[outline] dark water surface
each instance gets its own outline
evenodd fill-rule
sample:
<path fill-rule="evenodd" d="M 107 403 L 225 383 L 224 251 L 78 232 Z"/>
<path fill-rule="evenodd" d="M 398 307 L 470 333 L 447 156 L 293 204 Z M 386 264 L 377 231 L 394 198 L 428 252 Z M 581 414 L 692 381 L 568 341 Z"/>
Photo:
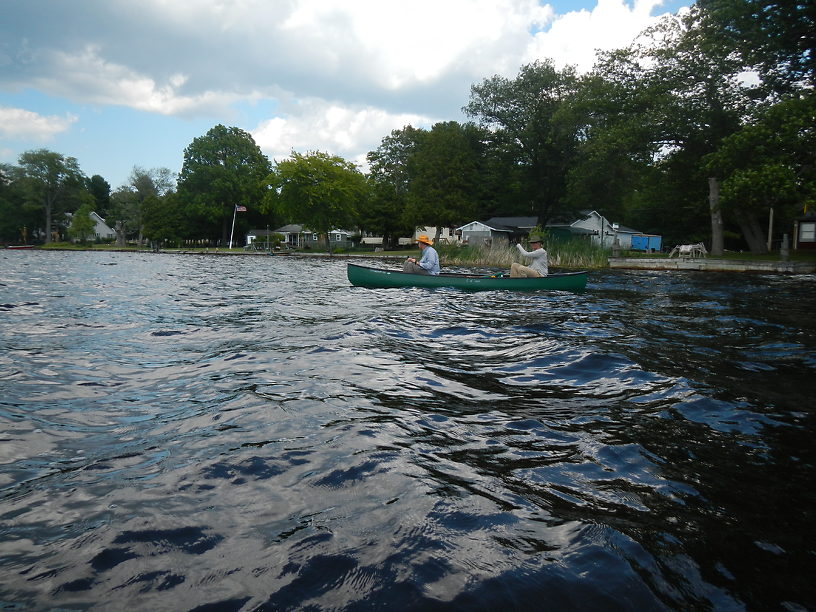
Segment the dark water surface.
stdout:
<path fill-rule="evenodd" d="M 815 608 L 816 544 L 814 518 L 814 397 L 816 393 L 816 277 L 603 271 L 591 274 L 587 292 L 531 294 L 410 289 L 370 290 L 349 287 L 343 259 L 0 251 L 0 610 L 133 610 L 806 610 Z"/>

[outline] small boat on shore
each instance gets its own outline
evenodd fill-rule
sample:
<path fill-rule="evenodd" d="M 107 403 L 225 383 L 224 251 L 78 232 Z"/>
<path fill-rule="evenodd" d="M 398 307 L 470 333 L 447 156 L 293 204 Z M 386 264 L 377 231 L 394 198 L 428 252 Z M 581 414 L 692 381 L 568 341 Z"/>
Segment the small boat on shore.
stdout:
<path fill-rule="evenodd" d="M 34 249 L 34 245 L 9 245 L 5 248 L 9 249 L 16 250 L 30 249 Z"/>
<path fill-rule="evenodd" d="M 513 278 L 500 274 L 494 275 L 447 273 L 436 275 L 424 275 L 364 266 L 350 263 L 347 267 L 348 279 L 353 286 L 372 288 L 390 288 L 413 287 L 437 288 L 446 287 L 470 291 L 497 290 L 525 291 L 550 290 L 579 291 L 585 289 L 587 280 L 587 271 L 551 274 L 545 277 L 533 278 Z"/>

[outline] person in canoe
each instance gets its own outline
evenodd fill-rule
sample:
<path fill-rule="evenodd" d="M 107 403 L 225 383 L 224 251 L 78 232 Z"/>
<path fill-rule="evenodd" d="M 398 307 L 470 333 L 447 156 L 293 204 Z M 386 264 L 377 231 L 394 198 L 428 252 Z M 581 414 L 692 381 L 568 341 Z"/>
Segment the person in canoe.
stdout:
<path fill-rule="evenodd" d="M 436 251 L 433 247 L 433 241 L 425 234 L 418 236 L 417 241 L 421 250 L 421 257 L 418 261 L 415 257 L 409 257 L 405 262 L 402 271 L 416 274 L 439 275 L 440 271 L 439 257 Z"/>
<path fill-rule="evenodd" d="M 526 277 L 531 278 L 544 277 L 548 276 L 548 255 L 541 245 L 541 237 L 533 233 L 529 238 L 529 245 L 532 250 L 528 252 L 518 242 L 516 245 L 521 255 L 532 260 L 529 266 L 513 262 L 510 269 L 510 277 L 515 278 Z"/>

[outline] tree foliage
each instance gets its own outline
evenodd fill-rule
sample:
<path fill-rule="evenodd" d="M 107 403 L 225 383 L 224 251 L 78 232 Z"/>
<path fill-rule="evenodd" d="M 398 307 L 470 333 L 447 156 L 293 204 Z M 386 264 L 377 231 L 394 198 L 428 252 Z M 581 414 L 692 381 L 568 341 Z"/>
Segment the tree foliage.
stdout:
<path fill-rule="evenodd" d="M 791 97 L 766 109 L 722 142 L 718 150 L 707 156 L 704 161 L 711 174 L 723 177 L 721 194 L 724 209 L 741 223 L 743 233 L 752 252 L 766 251 L 766 243 L 758 218 L 768 213 L 774 207 L 776 216 L 786 225 L 816 201 L 816 96 L 812 91 L 803 95 Z"/>
<path fill-rule="evenodd" d="M 18 161 L 20 177 L 27 202 L 42 208 L 44 215 L 44 242 L 51 242 L 54 216 L 68 211 L 71 196 L 84 185 L 85 178 L 80 169 L 76 158 L 64 156 L 46 149 L 39 149 L 21 154 Z"/>
<path fill-rule="evenodd" d="M 332 228 L 348 228 L 355 224 L 360 206 L 364 203 L 367 191 L 366 179 L 356 166 L 340 157 L 321 152 L 302 154 L 292 152 L 291 158 L 277 163 L 275 171 L 268 176 L 268 185 L 272 188 L 268 193 L 268 205 L 289 221 L 301 223 L 313 231 L 326 236 Z"/>
<path fill-rule="evenodd" d="M 94 175 L 87 180 L 86 187 L 94 199 L 94 211 L 104 218 L 107 214 L 110 208 L 110 202 L 111 186 L 101 175 Z"/>
<path fill-rule="evenodd" d="M 180 205 L 180 196 L 172 191 L 162 196 L 150 195 L 143 201 L 143 231 L 144 237 L 155 243 L 167 242 L 176 245 L 186 238 L 193 238 L 197 236 L 189 234 L 191 228 L 186 215 L 186 209 Z"/>
<path fill-rule="evenodd" d="M 754 70 L 759 76 L 765 93 L 777 97 L 786 95 L 801 89 L 812 89 L 816 84 L 816 8 L 813 2 L 803 0 L 698 0 L 694 8 L 697 14 L 700 32 L 707 39 L 709 49 L 717 48 L 720 55 L 728 54 L 739 59 L 745 70 Z"/>
<path fill-rule="evenodd" d="M 578 141 L 578 127 L 567 120 L 569 116 L 559 112 L 569 103 L 577 92 L 578 80 L 574 68 L 556 69 L 551 60 L 535 62 L 522 67 L 517 77 L 511 80 L 497 75 L 471 87 L 470 102 L 463 108 L 467 115 L 476 118 L 495 135 L 494 146 L 504 147 L 518 166 L 524 169 L 526 190 L 523 196 L 527 203 L 527 213 L 537 215 L 543 224 L 560 212 L 564 203 L 568 170 L 575 157 Z"/>
<path fill-rule="evenodd" d="M 411 222 L 405 219 L 403 213 L 406 207 L 411 180 L 409 175 L 408 160 L 415 152 L 422 134 L 421 130 L 408 125 L 400 130 L 394 130 L 387 136 L 383 138 L 378 148 L 366 154 L 370 169 L 368 177 L 368 203 L 357 217 L 362 229 L 381 235 L 385 246 L 396 246 L 399 236 L 410 235 L 413 230 Z"/>
<path fill-rule="evenodd" d="M 87 193 L 84 203 L 72 214 L 71 221 L 68 232 L 70 237 L 83 243 L 93 239 L 94 235 L 95 224 L 90 214 L 94 211 L 95 201 L 90 193 Z"/>
<path fill-rule="evenodd" d="M 326 153 L 297 154 L 274 169 L 247 132 L 219 124 L 187 146 L 177 194 L 169 170 L 135 168 L 127 185 L 110 195 L 110 186 L 98 175 L 85 180 L 75 160 L 43 149 L 22 154 L 19 165 L 0 168 L 0 239 L 19 240 L 22 226 L 30 228 L 30 237 L 51 240 L 51 226 L 82 205 L 88 192 L 118 232 L 119 243 L 143 230 L 153 241 L 189 238 L 226 241 L 235 204 L 247 206 L 237 224 L 270 225 L 272 213 L 322 232 L 356 223 L 362 230 L 381 234 L 389 246 L 418 226 L 444 227 L 493 216 L 537 215 L 539 224 L 572 219 L 581 209 L 595 209 L 614 221 L 663 236 L 665 244 L 711 239 L 711 245 L 721 245 L 722 227 L 756 250 L 766 243 L 762 220 L 772 206 L 778 226 L 786 226 L 816 199 L 814 123 L 814 5 L 797 0 L 701 0 L 684 12 L 665 18 L 625 48 L 601 53 L 591 73 L 579 77 L 573 68 L 556 69 L 549 59 L 522 66 L 514 78 L 494 76 L 472 86 L 465 112 L 480 125 L 439 122 L 429 129 L 408 126 L 392 131 L 368 157 L 370 170 L 367 178 L 345 161 Z M 709 186 L 716 186 L 720 197 L 709 198 Z"/>
<path fill-rule="evenodd" d="M 430 131 L 420 133 L 417 143 L 407 160 L 407 167 L 410 183 L 408 188 L 404 216 L 410 226 L 435 226 L 437 230 L 437 240 L 441 228 L 468 223 L 480 209 L 485 132 L 472 124 L 462 125 L 456 122 L 436 123 Z"/>
<path fill-rule="evenodd" d="M 205 136 L 195 138 L 185 150 L 183 166 L 180 174 L 178 188 L 180 197 L 202 220 L 220 228 L 221 238 L 225 243 L 228 239 L 234 206 L 257 207 L 263 199 L 266 179 L 270 172 L 270 163 L 250 134 L 236 127 L 226 127 L 219 124 L 209 130 Z"/>

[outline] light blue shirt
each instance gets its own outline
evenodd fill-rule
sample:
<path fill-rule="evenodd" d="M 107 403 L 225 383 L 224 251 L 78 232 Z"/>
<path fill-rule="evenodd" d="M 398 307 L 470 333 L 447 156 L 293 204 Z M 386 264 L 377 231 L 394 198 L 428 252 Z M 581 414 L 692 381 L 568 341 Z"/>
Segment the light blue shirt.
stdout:
<path fill-rule="evenodd" d="M 431 275 L 439 275 L 440 271 L 440 264 L 438 255 L 434 248 L 430 246 L 426 246 L 422 252 L 422 256 L 418 263 L 418 265 L 427 271 Z"/>

